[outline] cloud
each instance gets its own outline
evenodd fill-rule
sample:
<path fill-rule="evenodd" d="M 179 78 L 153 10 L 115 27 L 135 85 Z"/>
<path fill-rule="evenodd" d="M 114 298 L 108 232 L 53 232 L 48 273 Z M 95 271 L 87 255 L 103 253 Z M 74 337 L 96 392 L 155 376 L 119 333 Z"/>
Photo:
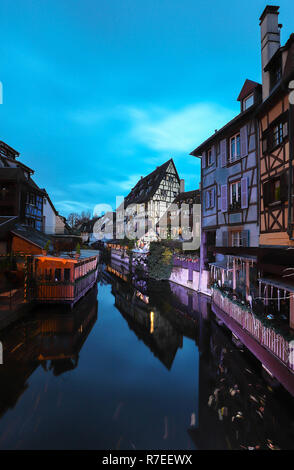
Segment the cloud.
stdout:
<path fill-rule="evenodd" d="M 178 153 L 182 152 L 189 153 L 204 140 L 212 134 L 216 128 L 220 128 L 235 115 L 234 111 L 216 105 L 207 103 L 201 103 L 185 107 L 177 111 L 172 111 L 165 109 L 156 108 L 148 110 L 143 110 L 135 108 L 128 108 L 127 111 L 131 124 L 131 129 L 129 137 L 133 140 L 144 145 L 153 150 L 161 152 L 169 152 Z"/>
<path fill-rule="evenodd" d="M 141 175 L 137 174 L 131 174 L 131 175 L 123 177 L 119 180 L 106 179 L 102 181 L 91 181 L 71 184 L 70 188 L 75 190 L 92 194 L 95 194 L 99 192 L 104 191 L 110 188 L 116 189 L 116 193 L 119 190 L 125 191 L 129 191 L 137 182 L 140 178 Z"/>
<path fill-rule="evenodd" d="M 87 203 L 74 200 L 62 200 L 64 201 L 59 201 L 56 203 L 56 207 L 58 211 L 60 211 L 61 215 L 66 214 L 70 214 L 68 213 L 75 212 L 79 213 L 82 211 L 86 211 L 90 209 L 89 204 Z"/>

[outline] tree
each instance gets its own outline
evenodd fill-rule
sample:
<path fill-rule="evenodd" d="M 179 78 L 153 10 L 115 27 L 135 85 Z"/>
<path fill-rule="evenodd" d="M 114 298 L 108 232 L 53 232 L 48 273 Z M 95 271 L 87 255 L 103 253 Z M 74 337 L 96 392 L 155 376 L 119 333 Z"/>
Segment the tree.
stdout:
<path fill-rule="evenodd" d="M 72 228 L 74 228 L 77 224 L 79 219 L 79 215 L 76 213 L 73 212 L 69 214 L 67 220 L 68 225 Z"/>
<path fill-rule="evenodd" d="M 150 247 L 149 254 L 147 259 L 148 273 L 151 278 L 158 280 L 168 280 L 171 274 L 173 266 L 173 253 L 171 249 L 158 242 L 151 242 Z"/>

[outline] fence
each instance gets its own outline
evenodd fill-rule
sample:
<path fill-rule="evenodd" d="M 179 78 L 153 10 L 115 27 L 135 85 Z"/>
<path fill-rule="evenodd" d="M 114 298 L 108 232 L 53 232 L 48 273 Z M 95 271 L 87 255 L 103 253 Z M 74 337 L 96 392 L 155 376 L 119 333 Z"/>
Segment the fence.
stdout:
<path fill-rule="evenodd" d="M 280 334 L 271 328 L 263 325 L 261 321 L 256 318 L 250 310 L 240 306 L 224 295 L 216 288 L 212 288 L 212 298 L 214 303 L 222 310 L 240 325 L 261 344 L 277 357 L 294 372 L 294 364 L 292 359 L 291 361 L 291 342 L 286 339 Z"/>

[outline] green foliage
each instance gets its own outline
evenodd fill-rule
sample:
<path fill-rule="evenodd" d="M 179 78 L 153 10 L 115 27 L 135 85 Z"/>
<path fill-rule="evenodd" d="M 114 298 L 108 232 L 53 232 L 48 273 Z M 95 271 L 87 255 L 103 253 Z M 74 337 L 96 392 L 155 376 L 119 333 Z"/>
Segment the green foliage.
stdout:
<path fill-rule="evenodd" d="M 150 242 L 150 249 L 149 254 L 147 260 L 148 272 L 150 277 L 157 280 L 164 280 L 169 279 L 172 271 L 173 263 L 173 251 L 169 248 L 158 242 Z"/>
<path fill-rule="evenodd" d="M 76 248 L 76 253 L 79 254 L 80 254 L 81 250 L 80 243 L 77 243 Z"/>
<path fill-rule="evenodd" d="M 50 247 L 50 240 L 48 240 L 45 245 L 44 248 L 44 250 L 48 252 Z"/>

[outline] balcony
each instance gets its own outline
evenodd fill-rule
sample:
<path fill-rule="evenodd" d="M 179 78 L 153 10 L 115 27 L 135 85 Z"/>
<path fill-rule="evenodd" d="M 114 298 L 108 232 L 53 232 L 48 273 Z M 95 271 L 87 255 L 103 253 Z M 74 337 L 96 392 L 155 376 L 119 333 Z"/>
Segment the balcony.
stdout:
<path fill-rule="evenodd" d="M 264 347 L 280 360 L 285 365 L 294 373 L 294 363 L 291 352 L 291 343 L 294 339 L 294 331 L 286 325 L 280 325 L 276 320 L 268 320 L 266 315 L 254 311 L 245 303 L 232 298 L 226 293 L 214 285 L 212 288 L 212 298 L 214 303 L 224 312 L 233 319 L 250 335 L 260 344 Z"/>

